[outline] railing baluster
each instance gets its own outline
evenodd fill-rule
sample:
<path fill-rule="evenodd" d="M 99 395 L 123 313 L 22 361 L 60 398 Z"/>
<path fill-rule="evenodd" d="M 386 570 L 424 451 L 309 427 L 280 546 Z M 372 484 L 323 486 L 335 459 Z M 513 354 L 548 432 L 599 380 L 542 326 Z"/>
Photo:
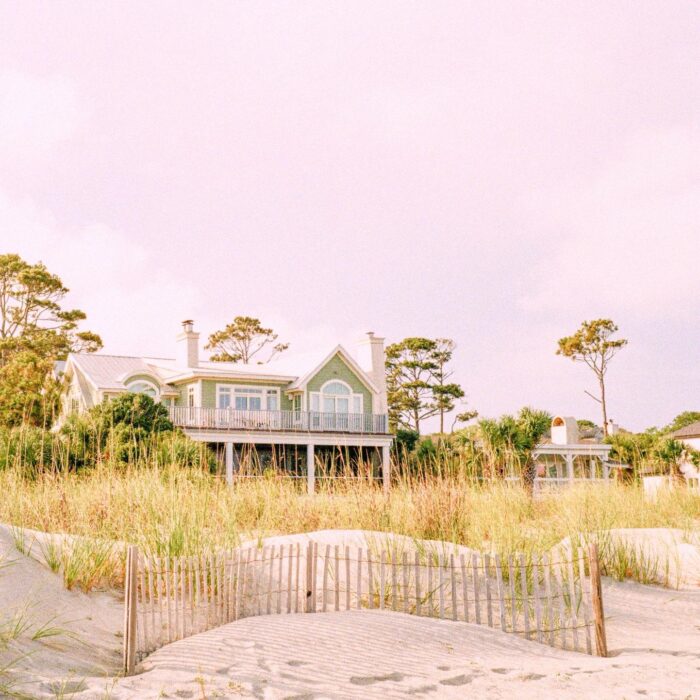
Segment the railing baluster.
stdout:
<path fill-rule="evenodd" d="M 255 430 L 282 430 L 322 432 L 378 433 L 386 433 L 386 414 L 376 414 L 332 413 L 313 411 L 290 411 L 238 410 L 230 408 L 181 407 L 169 407 L 170 420 L 178 427 L 198 427 L 222 429 Z"/>

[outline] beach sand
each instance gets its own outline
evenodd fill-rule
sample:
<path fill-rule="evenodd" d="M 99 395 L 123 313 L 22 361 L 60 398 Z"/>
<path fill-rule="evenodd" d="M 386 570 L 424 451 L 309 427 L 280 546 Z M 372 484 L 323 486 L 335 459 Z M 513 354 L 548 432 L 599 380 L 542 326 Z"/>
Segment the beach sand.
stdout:
<path fill-rule="evenodd" d="M 5 619 L 14 610 L 28 610 L 34 625 L 0 653 L 0 665 L 10 664 L 0 681 L 11 683 L 13 692 L 23 692 L 32 697 L 56 697 L 58 689 L 77 700 L 91 698 L 229 698 L 254 697 L 267 699 L 380 698 L 573 698 L 700 698 L 700 587 L 675 590 L 629 583 L 604 582 L 604 597 L 610 658 L 603 659 L 555 649 L 481 626 L 376 610 L 252 617 L 170 644 L 144 659 L 136 676 L 113 681 L 120 669 L 122 606 L 120 597 L 109 593 L 87 595 L 64 590 L 60 578 L 33 559 L 16 551 L 9 531 L 0 530 L 0 558 L 14 562 L 0 568 L 0 609 Z M 30 631 L 52 617 L 71 634 L 32 641 Z M 313 538 L 342 543 L 356 540 L 358 533 L 324 532 Z M 294 541 L 295 537 L 274 539 L 267 542 Z"/>

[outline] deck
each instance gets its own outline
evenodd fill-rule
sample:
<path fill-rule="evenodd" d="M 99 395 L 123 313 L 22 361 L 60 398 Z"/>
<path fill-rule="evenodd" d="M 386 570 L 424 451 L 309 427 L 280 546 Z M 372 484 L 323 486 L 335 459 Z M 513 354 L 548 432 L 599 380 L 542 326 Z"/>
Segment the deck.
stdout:
<path fill-rule="evenodd" d="M 170 407 L 170 420 L 178 427 L 217 430 L 281 432 L 376 434 L 383 435 L 388 433 L 387 416 L 382 414 L 327 413 L 308 411 L 286 411 L 244 410 L 192 407 Z"/>

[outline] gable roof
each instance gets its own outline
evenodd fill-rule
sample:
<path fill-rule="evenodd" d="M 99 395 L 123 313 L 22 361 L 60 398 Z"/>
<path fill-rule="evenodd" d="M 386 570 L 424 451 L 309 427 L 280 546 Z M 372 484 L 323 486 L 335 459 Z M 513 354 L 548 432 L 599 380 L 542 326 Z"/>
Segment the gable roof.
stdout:
<path fill-rule="evenodd" d="M 356 374 L 360 380 L 371 392 L 378 393 L 378 389 L 374 383 L 367 374 L 347 351 L 342 345 L 337 345 L 323 360 L 310 371 L 298 379 L 290 386 L 288 390 L 303 389 L 310 380 L 336 355 L 340 355 L 341 357 Z"/>
<path fill-rule="evenodd" d="M 685 427 L 673 432 L 672 435 L 675 438 L 691 438 L 700 437 L 700 421 L 697 421 Z"/>
<path fill-rule="evenodd" d="M 184 367 L 173 358 L 155 358 L 87 353 L 71 353 L 64 369 L 68 372 L 73 364 L 95 389 L 105 391 L 124 391 L 129 378 L 138 374 L 148 375 L 158 382 L 163 389 L 173 389 L 172 384 L 190 379 L 242 379 L 280 382 L 291 385 L 287 390 L 300 389 L 329 361 L 339 354 L 370 391 L 377 392 L 375 385 L 354 359 L 342 346 L 337 345 L 320 363 L 301 357 L 278 358 L 265 365 L 244 365 L 227 362 L 200 361 L 198 367 Z M 306 374 L 299 366 L 315 368 Z"/>

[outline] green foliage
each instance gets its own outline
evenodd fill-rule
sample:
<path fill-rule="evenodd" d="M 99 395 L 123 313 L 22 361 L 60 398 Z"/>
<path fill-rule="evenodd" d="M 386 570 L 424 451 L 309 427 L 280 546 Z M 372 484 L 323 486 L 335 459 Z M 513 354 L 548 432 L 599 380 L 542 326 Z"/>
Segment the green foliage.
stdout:
<path fill-rule="evenodd" d="M 419 442 L 416 451 L 416 456 L 420 461 L 425 461 L 436 457 L 438 451 L 434 442 L 429 438 L 425 438 Z"/>
<path fill-rule="evenodd" d="M 50 376 L 54 361 L 65 358 L 69 352 L 93 352 L 102 346 L 100 338 L 94 333 L 78 330 L 79 323 L 86 318 L 82 310 L 64 310 L 61 304 L 68 290 L 57 276 L 49 272 L 43 264 L 30 265 L 15 254 L 0 255 L 0 424 L 15 425 L 25 422 L 41 425 L 52 421 L 59 391 L 58 382 Z"/>
<path fill-rule="evenodd" d="M 519 472 L 526 489 L 531 490 L 536 476 L 536 468 L 532 454 L 535 448 L 547 433 L 551 423 L 551 415 L 544 411 L 526 407 L 521 409 L 517 416 L 505 415 L 498 419 L 483 419 L 478 423 L 480 437 L 485 455 L 485 477 L 490 478 L 502 478 L 509 473 Z"/>
<path fill-rule="evenodd" d="M 559 339 L 556 354 L 560 355 L 585 364 L 593 371 L 597 378 L 599 385 L 600 395 L 599 402 L 601 403 L 604 435 L 607 435 L 607 410 L 605 388 L 605 376 L 610 362 L 620 349 L 626 346 L 628 342 L 626 339 L 611 339 L 612 335 L 619 330 L 611 319 L 597 319 L 592 321 L 584 321 L 579 329 L 572 335 Z"/>
<path fill-rule="evenodd" d="M 612 445 L 610 456 L 612 460 L 631 465 L 634 478 L 652 474 L 666 474 L 678 479 L 683 478 L 680 466 L 685 459 L 693 463 L 700 460 L 698 452 L 690 448 L 680 441 L 671 438 L 657 429 L 651 429 L 639 434 L 625 432 L 606 438 L 606 442 Z"/>
<path fill-rule="evenodd" d="M 411 337 L 387 347 L 386 354 L 387 392 L 389 408 L 389 419 L 392 426 L 412 430 L 420 434 L 421 421 L 436 415 L 441 415 L 441 433 L 444 429 L 442 422 L 445 413 L 453 410 L 455 400 L 463 397 L 464 393 L 459 385 L 448 381 L 452 374 L 447 368 L 454 349 L 454 343 L 448 339 L 432 339 L 417 337 Z"/>
<path fill-rule="evenodd" d="M 110 402 L 106 402 L 85 413 L 70 415 L 57 433 L 32 426 L 0 427 L 0 469 L 14 468 L 21 471 L 25 476 L 34 477 L 45 471 L 73 471 L 91 468 L 102 462 L 117 467 L 145 463 L 203 468 L 212 472 L 216 466 L 215 457 L 204 443 L 192 441 L 180 431 L 174 429 L 168 418 L 167 410 L 145 395 L 127 394 Z"/>
<path fill-rule="evenodd" d="M 25 475 L 30 476 L 53 464 L 61 455 L 61 446 L 56 435 L 41 428 L 29 425 L 25 425 L 13 428 L 0 426 L 0 469 L 4 469 L 14 466 L 20 465 Z"/>
<path fill-rule="evenodd" d="M 579 430 L 584 431 L 594 430 L 598 430 L 599 426 L 591 420 L 585 419 L 577 419 L 577 423 Z"/>
<path fill-rule="evenodd" d="M 700 411 L 685 411 L 676 416 L 662 431 L 668 433 L 677 431 L 692 424 L 700 421 Z"/>
<path fill-rule="evenodd" d="M 288 349 L 290 343 L 276 343 L 278 336 L 271 328 L 264 328 L 259 319 L 245 316 L 236 316 L 232 323 L 228 324 L 223 330 L 217 331 L 210 335 L 205 349 L 216 351 L 209 359 L 216 361 L 250 364 L 255 356 L 268 346 L 271 351 L 265 360 L 257 359 L 257 364 L 263 364 L 270 361 L 275 355 Z"/>
<path fill-rule="evenodd" d="M 408 429 L 399 428 L 396 432 L 394 443 L 394 448 L 399 455 L 403 454 L 405 452 L 409 453 L 413 451 L 420 436 L 416 431 Z"/>
<path fill-rule="evenodd" d="M 93 417 L 100 422 L 103 430 L 119 425 L 127 426 L 135 430 L 141 430 L 147 434 L 173 430 L 173 425 L 169 418 L 168 410 L 163 404 L 156 402 L 150 397 L 144 394 L 127 392 L 113 399 L 104 402 L 92 411 Z"/>
<path fill-rule="evenodd" d="M 657 441 L 654 447 L 654 454 L 666 467 L 668 473 L 678 480 L 682 480 L 684 478 L 680 468 L 681 461 L 686 451 L 686 446 L 681 442 L 668 437 L 664 437 Z"/>

